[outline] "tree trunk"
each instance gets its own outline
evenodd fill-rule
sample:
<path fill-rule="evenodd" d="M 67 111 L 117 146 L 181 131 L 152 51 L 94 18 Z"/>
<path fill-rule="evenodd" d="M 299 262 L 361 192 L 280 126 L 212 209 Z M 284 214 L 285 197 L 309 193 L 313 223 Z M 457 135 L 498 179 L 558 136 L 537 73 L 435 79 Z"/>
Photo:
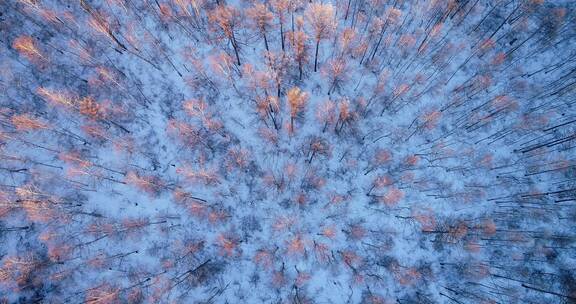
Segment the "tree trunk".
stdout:
<path fill-rule="evenodd" d="M 319 47 L 320 39 L 317 39 L 316 46 L 315 55 L 314 68 L 314 72 L 317 72 L 317 63 Z"/>
<path fill-rule="evenodd" d="M 351 0 L 349 0 L 347 6 L 345 14 L 345 16 L 344 20 L 346 21 L 348 17 L 349 10 L 351 2 Z"/>
<path fill-rule="evenodd" d="M 280 98 L 281 94 L 281 83 L 279 82 L 277 82 L 277 97 Z"/>
<path fill-rule="evenodd" d="M 285 49 L 284 35 L 283 30 L 283 24 L 281 21 L 280 26 L 281 43 L 282 51 L 286 50 Z"/>
<path fill-rule="evenodd" d="M 237 61 L 238 66 L 241 66 L 241 64 L 238 51 L 237 43 L 233 33 L 232 32 L 232 37 L 230 38 L 235 54 Z"/>
<path fill-rule="evenodd" d="M 276 120 L 274 115 L 271 114 L 274 113 L 274 112 L 270 104 L 268 104 L 269 111 L 268 112 L 269 115 L 273 123 L 275 129 L 278 130 L 279 130 Z"/>
<path fill-rule="evenodd" d="M 523 284 L 520 285 L 525 288 L 537 291 L 544 293 L 550 294 L 565 298 L 572 299 L 572 300 L 576 299 L 576 297 L 562 294 L 551 291 L 546 290 L 539 288 L 530 286 L 523 283 Z"/>
<path fill-rule="evenodd" d="M 292 10 L 291 15 L 291 25 L 292 33 L 294 33 L 295 32 L 294 21 L 294 13 Z M 296 44 L 295 43 L 294 39 L 294 35 L 293 34 L 291 35 L 292 37 L 292 45 Z"/>
<path fill-rule="evenodd" d="M 263 36 L 266 50 L 269 52 L 269 48 L 266 35 L 264 31 L 263 34 Z"/>
<path fill-rule="evenodd" d="M 364 51 L 360 61 L 360 65 L 362 65 L 362 61 L 363 62 L 366 55 L 368 51 L 370 45 L 371 39 L 372 41 L 372 36 L 369 36 L 367 43 L 366 49 Z"/>
<path fill-rule="evenodd" d="M 383 27 L 382 32 L 376 45 L 372 54 L 371 59 L 372 60 L 374 60 L 374 58 L 376 54 L 380 44 L 383 38 L 385 31 Z M 387 24 L 383 25 L 386 26 L 386 25 Z"/>
<path fill-rule="evenodd" d="M 317 150 L 313 150 L 313 151 L 310 158 L 308 162 L 310 164 L 312 161 L 315 155 L 316 151 Z"/>

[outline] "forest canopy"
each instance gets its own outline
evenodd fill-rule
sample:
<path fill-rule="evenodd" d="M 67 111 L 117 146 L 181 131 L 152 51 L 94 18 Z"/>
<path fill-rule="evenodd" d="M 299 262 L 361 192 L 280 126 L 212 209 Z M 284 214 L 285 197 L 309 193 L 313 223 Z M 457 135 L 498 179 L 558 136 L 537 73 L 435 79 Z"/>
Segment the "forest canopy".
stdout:
<path fill-rule="evenodd" d="M 567 0 L 228 0 L 0 0 L 0 303 L 294 303 L 362 303 L 366 304 L 453 303 L 576 303 L 576 2 Z"/>

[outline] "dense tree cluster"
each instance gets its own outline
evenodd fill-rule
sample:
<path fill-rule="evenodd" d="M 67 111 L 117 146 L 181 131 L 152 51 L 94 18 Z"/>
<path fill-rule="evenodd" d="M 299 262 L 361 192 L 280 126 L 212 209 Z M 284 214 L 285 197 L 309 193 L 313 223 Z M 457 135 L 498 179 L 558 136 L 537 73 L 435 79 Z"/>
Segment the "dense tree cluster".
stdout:
<path fill-rule="evenodd" d="M 338 0 L 328 2 L 291 0 L 250 1 L 202 0 L 0 0 L 0 303 L 535 303 L 576 303 L 576 4 L 568 0 Z"/>

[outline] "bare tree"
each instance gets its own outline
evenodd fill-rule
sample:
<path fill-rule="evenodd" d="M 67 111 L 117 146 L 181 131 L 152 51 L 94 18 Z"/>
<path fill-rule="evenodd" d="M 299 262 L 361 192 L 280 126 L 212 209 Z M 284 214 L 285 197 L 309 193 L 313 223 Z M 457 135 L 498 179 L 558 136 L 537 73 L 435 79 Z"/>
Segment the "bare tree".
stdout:
<path fill-rule="evenodd" d="M 306 8 L 305 15 L 316 44 L 315 51 L 314 68 L 314 72 L 317 72 L 318 55 L 320 43 L 322 40 L 327 39 L 332 35 L 336 28 L 336 23 L 334 9 L 332 5 L 330 4 L 312 3 Z"/>

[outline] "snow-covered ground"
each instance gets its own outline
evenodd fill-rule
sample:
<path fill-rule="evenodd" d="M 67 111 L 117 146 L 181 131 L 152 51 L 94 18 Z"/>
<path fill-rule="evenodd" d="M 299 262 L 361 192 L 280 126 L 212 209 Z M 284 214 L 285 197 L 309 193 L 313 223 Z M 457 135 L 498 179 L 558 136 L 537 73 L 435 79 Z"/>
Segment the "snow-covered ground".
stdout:
<path fill-rule="evenodd" d="M 0 0 L 0 303 L 575 303 L 576 299 L 576 109 L 576 29 L 573 1 L 414 0 L 301 2 L 294 0 L 249 1 L 143 0 L 63 1 Z"/>

